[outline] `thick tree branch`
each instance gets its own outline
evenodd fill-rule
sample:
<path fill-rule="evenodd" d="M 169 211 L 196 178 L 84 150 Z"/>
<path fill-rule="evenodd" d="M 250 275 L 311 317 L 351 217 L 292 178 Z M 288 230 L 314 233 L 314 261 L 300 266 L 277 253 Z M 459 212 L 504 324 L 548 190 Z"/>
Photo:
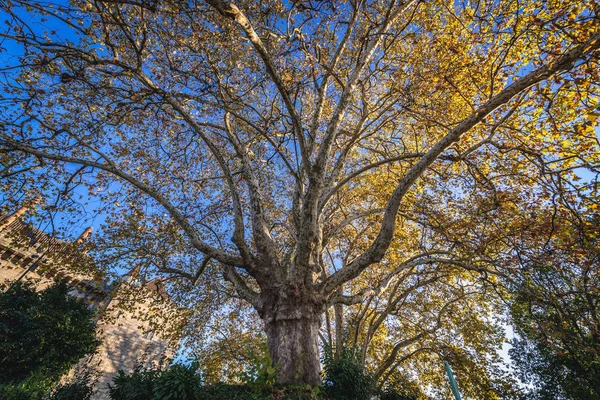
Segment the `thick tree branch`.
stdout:
<path fill-rule="evenodd" d="M 229 114 L 225 114 L 225 124 L 227 135 L 243 165 L 243 172 L 247 185 L 250 199 L 253 231 L 256 245 L 261 255 L 264 259 L 262 260 L 264 265 L 278 265 L 275 244 L 270 234 L 267 222 L 264 213 L 259 183 L 257 179 L 249 156 L 248 151 L 234 133 Z M 278 272 L 276 271 L 271 271 L 272 274 Z"/>
<path fill-rule="evenodd" d="M 225 264 L 222 264 L 223 271 L 223 275 L 224 279 L 233 284 L 236 291 L 242 298 L 250 303 L 257 310 L 259 306 L 259 294 L 251 289 L 246 283 L 243 279 L 235 270 L 233 266 Z"/>
<path fill-rule="evenodd" d="M 416 2 L 416 0 L 409 0 L 399 5 L 394 4 L 377 31 L 368 42 L 365 50 L 361 55 L 356 65 L 350 74 L 343 91 L 329 121 L 319 152 L 309 174 L 309 186 L 303 203 L 302 218 L 304 223 L 298 236 L 298 247 L 295 264 L 297 276 L 301 276 L 307 271 L 303 270 L 311 264 L 311 258 L 314 258 L 313 253 L 320 252 L 318 245 L 319 238 L 318 217 L 318 208 L 325 184 L 325 173 L 332 146 L 346 111 L 356 87 L 357 82 L 366 67 L 371 61 L 384 36 L 406 9 Z"/>

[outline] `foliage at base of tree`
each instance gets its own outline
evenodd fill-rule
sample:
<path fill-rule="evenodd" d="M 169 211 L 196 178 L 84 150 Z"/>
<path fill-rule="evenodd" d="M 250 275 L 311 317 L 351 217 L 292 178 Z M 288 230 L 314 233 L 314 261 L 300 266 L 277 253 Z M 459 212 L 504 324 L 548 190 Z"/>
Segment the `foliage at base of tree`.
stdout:
<path fill-rule="evenodd" d="M 250 387 L 246 385 L 238 385 L 218 384 L 203 387 L 200 391 L 202 399 L 229 400 L 245 400 L 251 398 L 255 395 Z"/>
<path fill-rule="evenodd" d="M 344 351 L 337 359 L 327 350 L 325 358 L 324 379 L 323 386 L 299 385 L 275 385 L 271 379 L 265 379 L 266 375 L 273 375 L 265 371 L 273 364 L 260 356 L 253 357 L 254 367 L 241 376 L 247 381 L 244 385 L 218 383 L 203 386 L 201 376 L 198 371 L 198 363 L 194 362 L 189 365 L 176 364 L 164 371 L 152 370 L 138 367 L 130 374 L 120 371 L 109 386 L 110 400 L 283 400 L 351 400 L 370 399 L 374 396 L 381 400 L 416 400 L 425 398 L 419 389 L 406 379 L 396 380 L 378 393 L 372 377 L 356 359 L 354 351 Z"/>
<path fill-rule="evenodd" d="M 200 399 L 201 379 L 197 372 L 198 368 L 198 363 L 193 363 L 189 365 L 175 364 L 166 370 L 160 371 L 137 367 L 131 374 L 127 374 L 123 371 L 119 371 L 117 376 L 113 379 L 113 384 L 109 386 L 109 392 L 112 400 L 148 400 L 152 399 L 159 400 L 193 400 Z"/>
<path fill-rule="evenodd" d="M 378 400 L 419 400 L 427 398 L 418 385 L 411 381 L 405 376 L 401 374 L 393 374 L 388 380 L 386 384 L 379 392 Z"/>
<path fill-rule="evenodd" d="M 248 367 L 240 375 L 242 381 L 255 392 L 260 393 L 266 391 L 270 391 L 275 385 L 277 377 L 277 369 L 270 356 L 265 342 L 261 342 L 256 349 L 249 346 L 246 350 L 249 363 Z"/>
<path fill-rule="evenodd" d="M 199 398 L 199 389 L 201 385 L 201 380 L 200 375 L 195 372 L 198 370 L 198 363 L 194 362 L 189 367 L 182 364 L 175 364 L 163 372 L 154 380 L 153 391 L 155 399 L 176 400 L 183 400 Z"/>
<path fill-rule="evenodd" d="M 371 398 L 375 391 L 375 382 L 373 378 L 365 369 L 363 365 L 359 362 L 355 351 L 348 349 L 341 351 L 339 355 L 335 355 L 330 348 L 326 348 L 324 352 L 324 391 L 328 398 L 339 400 L 366 400 Z"/>
<path fill-rule="evenodd" d="M 131 374 L 127 374 L 121 370 L 119 371 L 117 376 L 114 377 L 112 385 L 109 385 L 109 392 L 112 400 L 144 400 L 153 398 L 153 384 L 159 373 L 158 371 L 147 370 L 137 367 Z"/>

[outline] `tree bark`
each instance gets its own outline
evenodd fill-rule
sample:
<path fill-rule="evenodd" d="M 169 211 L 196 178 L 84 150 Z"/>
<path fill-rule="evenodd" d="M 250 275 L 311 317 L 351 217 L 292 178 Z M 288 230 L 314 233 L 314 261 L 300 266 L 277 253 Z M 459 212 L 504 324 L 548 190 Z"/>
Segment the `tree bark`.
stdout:
<path fill-rule="evenodd" d="M 336 335 L 335 342 L 335 351 L 334 355 L 335 359 L 341 359 L 342 355 L 343 345 L 344 347 L 343 318 L 343 305 L 338 303 L 334 304 L 335 322 Z M 338 290 L 338 294 L 342 295 L 343 293 L 340 286 Z"/>
<path fill-rule="evenodd" d="M 291 319 L 275 321 L 265 325 L 267 336 L 267 345 L 269 352 L 278 371 L 278 382 L 282 384 L 304 384 L 317 385 L 321 383 L 320 370 L 320 364 L 318 344 L 319 320 L 311 317 L 309 318 Z"/>
<path fill-rule="evenodd" d="M 265 330 L 267 337 L 267 346 L 274 365 L 277 367 L 277 381 L 281 384 L 304 384 L 317 385 L 321 383 L 319 347 L 319 332 L 322 307 L 302 296 L 289 296 L 289 291 L 287 297 L 273 296 L 264 303 L 268 309 L 263 309 L 261 315 L 265 324 Z"/>

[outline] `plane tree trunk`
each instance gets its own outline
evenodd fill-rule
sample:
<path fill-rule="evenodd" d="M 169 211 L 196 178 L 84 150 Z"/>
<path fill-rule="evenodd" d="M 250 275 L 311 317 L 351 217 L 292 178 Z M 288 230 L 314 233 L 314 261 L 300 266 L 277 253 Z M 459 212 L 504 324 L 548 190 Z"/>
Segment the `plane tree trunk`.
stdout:
<path fill-rule="evenodd" d="M 323 307 L 322 302 L 317 301 L 311 296 L 300 294 L 297 288 L 288 288 L 275 292 L 263 292 L 261 299 L 262 306 L 258 311 L 263 320 L 265 332 L 267 336 L 267 347 L 274 364 L 277 368 L 278 382 L 282 384 L 305 384 L 316 385 L 321 383 L 319 348 L 319 338 L 320 318 Z"/>

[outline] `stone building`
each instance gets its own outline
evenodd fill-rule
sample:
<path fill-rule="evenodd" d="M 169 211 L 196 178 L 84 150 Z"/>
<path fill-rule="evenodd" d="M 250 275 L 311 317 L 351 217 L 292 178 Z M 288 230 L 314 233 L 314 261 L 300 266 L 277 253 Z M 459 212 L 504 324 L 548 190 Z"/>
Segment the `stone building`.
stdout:
<path fill-rule="evenodd" d="M 178 340 L 177 330 L 173 330 L 178 314 L 161 281 L 155 279 L 144 283 L 139 277 L 139 267 L 134 268 L 119 279 L 110 281 L 102 274 L 90 267 L 92 260 L 79 248 L 91 233 L 90 227 L 74 242 L 70 243 L 59 240 L 23 222 L 21 217 L 29 210 L 23 206 L 12 214 L 0 217 L 0 284 L 23 280 L 33 282 L 38 290 L 45 288 L 57 280 L 65 280 L 71 288 L 70 294 L 96 311 L 98 335 L 101 343 L 97 351 L 81 360 L 65 379 L 70 379 L 88 374 L 92 377 L 96 391 L 93 400 L 108 399 L 108 384 L 120 369 L 130 373 L 137 364 L 148 367 L 163 367 L 173 356 Z M 156 329 L 157 326 L 168 326 L 172 329 Z"/>

